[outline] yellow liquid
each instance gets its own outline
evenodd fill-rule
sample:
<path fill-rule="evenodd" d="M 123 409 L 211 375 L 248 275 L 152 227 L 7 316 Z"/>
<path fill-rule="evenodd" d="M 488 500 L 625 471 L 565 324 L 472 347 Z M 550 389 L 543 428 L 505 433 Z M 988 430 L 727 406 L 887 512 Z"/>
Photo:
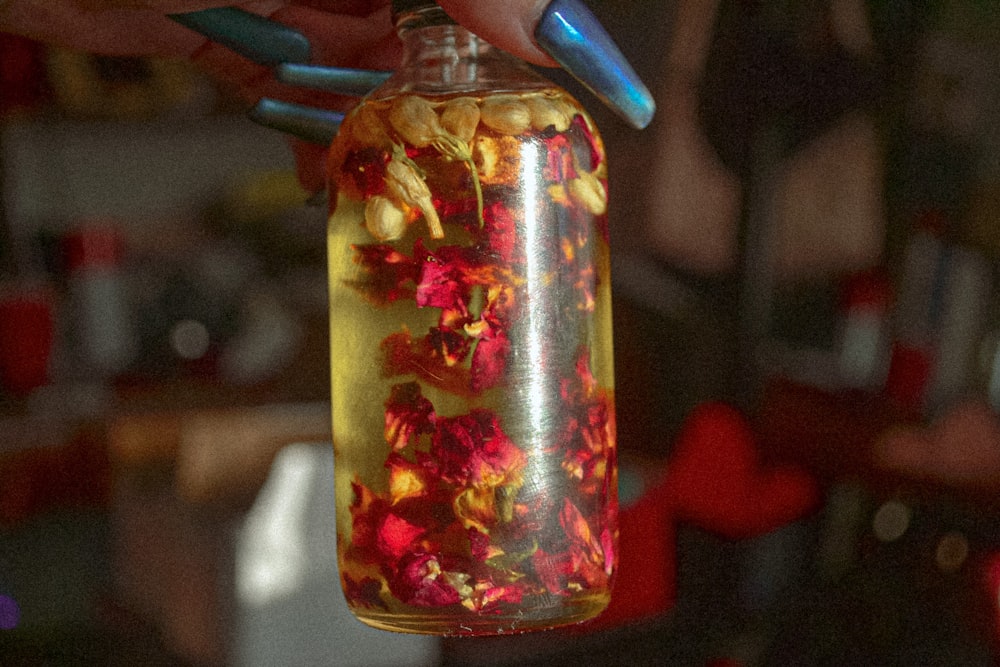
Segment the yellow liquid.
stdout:
<path fill-rule="evenodd" d="M 335 150 L 333 174 L 343 174 L 328 233 L 333 432 L 336 461 L 337 523 L 341 576 L 349 606 L 361 621 L 382 629 L 431 634 L 504 634 L 579 622 L 595 616 L 607 605 L 614 572 L 617 510 L 608 247 L 593 218 L 552 183 L 554 150 L 575 170 L 594 167 L 582 156 L 580 126 L 560 133 L 553 127 L 504 136 L 480 123 L 469 146 L 504 147 L 495 156 L 477 156 L 484 213 L 469 173 L 472 165 L 433 149 L 418 150 L 395 137 L 422 173 L 441 218 L 444 236 L 434 239 L 421 211 L 408 207 L 405 231 L 392 240 L 374 238 L 365 221 L 365 188 L 385 194 L 370 172 L 391 158 L 391 145 L 378 159 L 348 117 Z M 407 438 L 387 433 L 387 415 L 418 425 Z M 369 108 L 391 139 L 390 99 Z M 501 231 L 494 218 L 516 210 L 515 224 Z M 417 406 L 430 406 L 430 416 L 415 416 Z M 454 296 L 458 307 L 440 306 Z M 558 98 L 581 113 L 573 100 Z M 369 161 L 357 165 L 361 151 Z M 446 98 L 431 101 L 440 109 Z"/>

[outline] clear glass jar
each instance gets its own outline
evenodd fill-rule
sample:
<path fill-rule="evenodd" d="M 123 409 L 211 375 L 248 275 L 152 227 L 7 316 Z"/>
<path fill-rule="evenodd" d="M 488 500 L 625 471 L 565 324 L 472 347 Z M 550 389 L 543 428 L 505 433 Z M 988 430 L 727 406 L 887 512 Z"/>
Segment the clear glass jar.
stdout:
<path fill-rule="evenodd" d="M 331 214 L 328 233 L 333 427 L 340 574 L 348 604 L 361 621 L 386 630 L 451 635 L 506 634 L 579 622 L 597 615 L 608 604 L 616 560 L 617 492 L 606 173 L 603 144 L 592 122 L 577 101 L 521 63 L 454 24 L 436 4 L 397 3 L 397 25 L 406 50 L 402 67 L 346 117 L 330 152 Z"/>

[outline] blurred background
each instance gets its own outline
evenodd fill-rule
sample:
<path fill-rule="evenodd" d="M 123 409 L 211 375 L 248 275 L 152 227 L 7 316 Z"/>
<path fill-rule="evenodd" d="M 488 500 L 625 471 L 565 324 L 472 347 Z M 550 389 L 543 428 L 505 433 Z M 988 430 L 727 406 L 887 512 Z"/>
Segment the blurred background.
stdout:
<path fill-rule="evenodd" d="M 326 332 L 325 205 L 299 187 L 287 138 L 247 121 L 245 105 L 185 62 L 84 55 L 0 34 L 0 665 L 695 665 L 993 665 L 1000 642 L 1000 270 L 1000 15 L 987 0 L 594 1 L 589 3 L 653 90 L 660 110 L 650 129 L 631 131 L 559 72 L 545 72 L 576 94 L 598 121 L 609 153 L 622 532 L 621 569 L 609 613 L 581 627 L 526 636 L 458 640 L 383 634 L 353 621 L 340 598 L 335 561 Z"/>

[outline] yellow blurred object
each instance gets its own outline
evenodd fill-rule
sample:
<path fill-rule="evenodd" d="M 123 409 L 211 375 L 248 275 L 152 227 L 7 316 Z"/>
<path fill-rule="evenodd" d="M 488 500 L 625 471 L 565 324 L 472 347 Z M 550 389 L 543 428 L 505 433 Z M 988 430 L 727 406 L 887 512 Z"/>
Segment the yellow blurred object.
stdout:
<path fill-rule="evenodd" d="M 71 115 L 100 118 L 145 119 L 160 115 L 191 111 L 196 108 L 202 109 L 214 105 L 216 96 L 207 80 L 202 78 L 188 62 L 182 60 L 132 57 L 117 57 L 89 54 L 55 47 L 48 50 L 47 75 L 57 102 L 63 111 Z"/>
<path fill-rule="evenodd" d="M 301 207 L 311 195 L 300 184 L 294 170 L 274 170 L 253 172 L 237 180 L 224 195 L 221 206 L 228 220 L 237 223 L 246 223 L 269 219 L 287 210 Z"/>

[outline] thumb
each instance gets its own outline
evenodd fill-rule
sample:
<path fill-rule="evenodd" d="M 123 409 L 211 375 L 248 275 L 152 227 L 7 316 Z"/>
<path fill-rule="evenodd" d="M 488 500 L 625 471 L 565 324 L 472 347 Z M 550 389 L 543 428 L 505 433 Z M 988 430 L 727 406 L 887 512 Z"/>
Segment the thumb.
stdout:
<path fill-rule="evenodd" d="M 551 66 L 558 64 L 634 128 L 644 128 L 649 124 L 655 111 L 655 103 L 650 93 L 602 25 L 582 0 L 507 0 L 503 2 L 476 0 L 440 0 L 439 4 L 458 22 L 492 44 L 536 65 Z"/>
<path fill-rule="evenodd" d="M 537 25 L 549 0 L 510 0 L 506 2 L 497 2 L 478 0 L 439 0 L 440 6 L 456 21 L 491 44 L 535 65 L 555 67 L 558 63 L 538 47 L 533 36 Z"/>

